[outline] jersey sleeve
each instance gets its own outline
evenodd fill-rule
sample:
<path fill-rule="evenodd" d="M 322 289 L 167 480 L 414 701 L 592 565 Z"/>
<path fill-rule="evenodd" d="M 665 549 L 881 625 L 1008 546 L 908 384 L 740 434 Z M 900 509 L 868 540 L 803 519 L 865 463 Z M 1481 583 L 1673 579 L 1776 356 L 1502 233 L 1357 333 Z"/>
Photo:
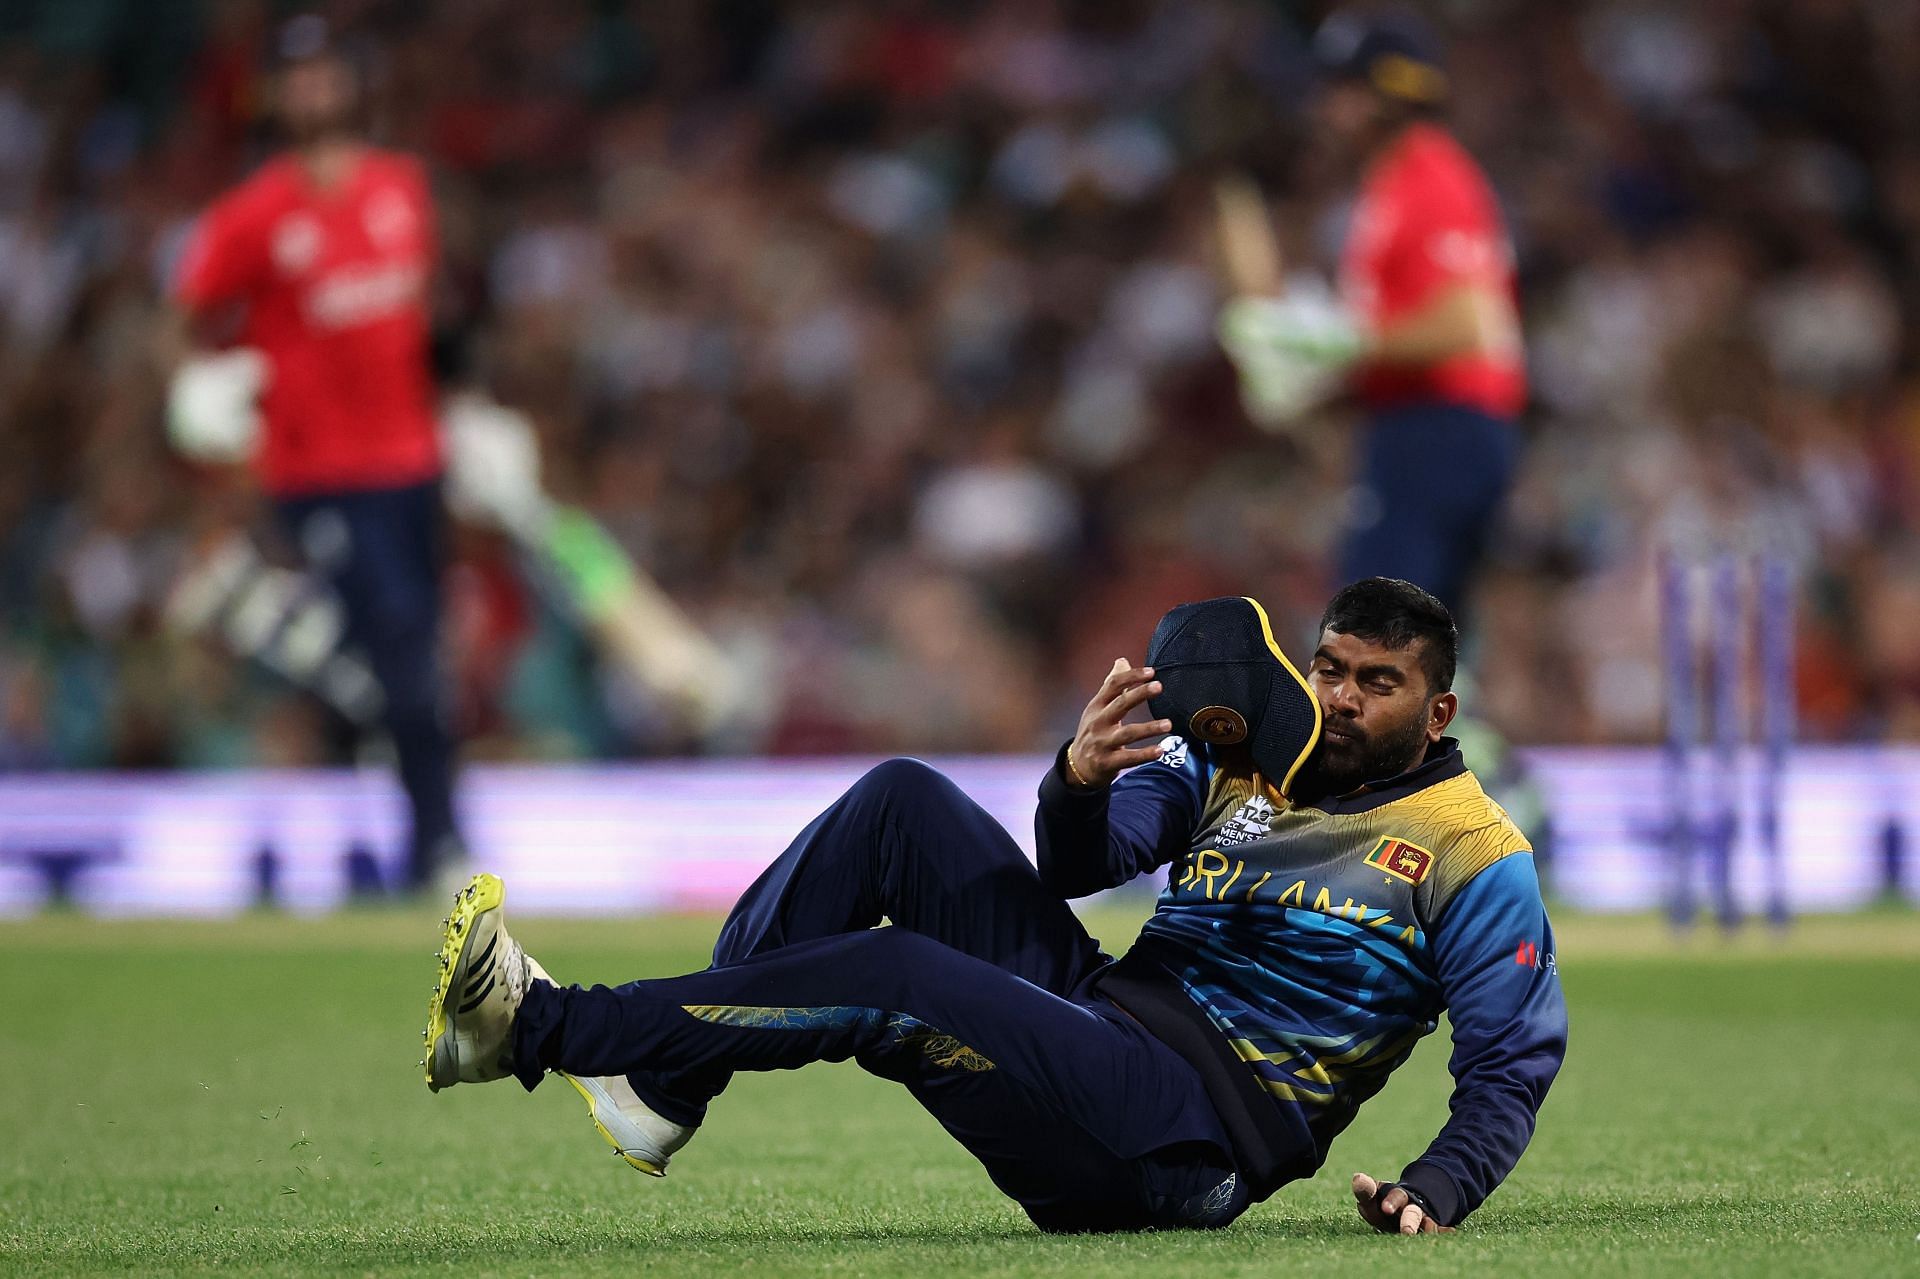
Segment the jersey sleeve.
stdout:
<path fill-rule="evenodd" d="M 174 282 L 174 297 L 188 311 L 199 312 L 244 298 L 264 276 L 267 268 L 266 231 L 248 203 L 231 195 L 210 207 L 198 220 L 188 236 Z"/>
<path fill-rule="evenodd" d="M 1044 883 L 1068 899 L 1121 885 L 1172 860 L 1186 849 L 1202 808 L 1207 786 L 1207 764 L 1201 751 L 1191 750 L 1183 739 L 1171 736 L 1163 741 L 1160 760 L 1133 768 L 1107 787 L 1092 791 L 1077 790 L 1066 782 L 1064 745 L 1041 782 L 1035 822 L 1038 871 Z"/>
<path fill-rule="evenodd" d="M 1448 1122 L 1425 1152 L 1402 1172 L 1401 1183 L 1423 1195 L 1440 1224 L 1455 1225 L 1478 1207 L 1514 1167 L 1532 1136 L 1536 1115 L 1563 1060 L 1567 1035 L 1567 1015 L 1558 977 L 1554 941 L 1530 853 L 1508 855 L 1479 873 L 1452 899 L 1433 933 L 1433 951 L 1452 1029 L 1453 1051 L 1448 1067 L 1455 1081 Z"/>

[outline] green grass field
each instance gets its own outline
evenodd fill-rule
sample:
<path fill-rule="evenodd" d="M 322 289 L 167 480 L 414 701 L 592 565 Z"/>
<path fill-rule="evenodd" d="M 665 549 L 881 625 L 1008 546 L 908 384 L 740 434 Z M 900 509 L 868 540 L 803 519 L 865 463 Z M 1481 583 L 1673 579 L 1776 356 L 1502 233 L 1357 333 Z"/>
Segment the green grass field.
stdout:
<path fill-rule="evenodd" d="M 1651 921 L 1562 920 L 1559 954 L 1572 1014 L 1572 1049 L 1530 1152 L 1506 1187 L 1458 1235 L 1408 1240 L 1371 1235 L 1354 1216 L 1345 1182 L 1356 1168 L 1389 1175 L 1424 1145 L 1446 1115 L 1444 1027 L 1365 1111 L 1317 1180 L 1289 1187 L 1224 1233 L 1044 1238 L 901 1092 L 846 1065 L 740 1078 L 664 1183 L 633 1174 L 598 1140 L 571 1090 L 552 1085 L 529 1097 L 509 1083 L 428 1095 L 415 1062 L 437 931 L 423 910 L 306 921 L 258 917 L 220 924 L 109 924 L 55 917 L 0 927 L 0 1272 L 29 1274 L 202 1272 L 676 1275 L 709 1273 L 982 1276 L 1068 1272 L 1225 1276 L 1418 1272 L 1435 1275 L 1920 1273 L 1920 917 L 1902 913 L 1807 921 L 1783 944 L 1761 935 L 1673 945 Z M 618 979 L 698 967 L 713 920 L 619 922 L 517 921 L 516 931 L 558 976 Z M 1095 920 L 1111 950 L 1127 940 L 1131 920 Z"/>

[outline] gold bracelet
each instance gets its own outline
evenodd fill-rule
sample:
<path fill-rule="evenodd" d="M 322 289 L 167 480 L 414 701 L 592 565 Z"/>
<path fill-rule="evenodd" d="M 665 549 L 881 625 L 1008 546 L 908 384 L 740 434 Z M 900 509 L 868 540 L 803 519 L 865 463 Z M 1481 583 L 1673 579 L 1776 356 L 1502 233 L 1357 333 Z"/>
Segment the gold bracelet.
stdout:
<path fill-rule="evenodd" d="M 1079 789 L 1093 789 L 1079 772 L 1074 759 L 1072 742 L 1066 747 L 1065 760 L 1068 779 L 1071 785 Z"/>

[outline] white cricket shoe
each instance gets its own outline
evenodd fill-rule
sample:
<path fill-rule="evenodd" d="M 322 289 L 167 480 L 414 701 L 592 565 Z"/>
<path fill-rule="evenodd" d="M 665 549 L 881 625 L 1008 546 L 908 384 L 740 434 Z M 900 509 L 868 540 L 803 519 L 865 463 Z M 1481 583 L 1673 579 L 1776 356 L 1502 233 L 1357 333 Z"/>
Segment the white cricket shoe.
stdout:
<path fill-rule="evenodd" d="M 652 1176 L 665 1177 L 669 1158 L 690 1140 L 696 1129 L 671 1122 L 653 1111 L 638 1097 L 624 1076 L 582 1077 L 559 1072 L 588 1103 L 593 1124 L 620 1157 L 633 1168 Z"/>
<path fill-rule="evenodd" d="M 429 1052 L 422 1064 L 429 1089 L 436 1092 L 458 1083 L 483 1082 L 503 1078 L 511 1073 L 511 1025 L 531 978 L 546 976 L 506 931 L 504 920 L 504 884 L 496 875 L 478 874 L 455 895 L 438 958 L 439 976 L 430 1002 L 424 1038 Z"/>

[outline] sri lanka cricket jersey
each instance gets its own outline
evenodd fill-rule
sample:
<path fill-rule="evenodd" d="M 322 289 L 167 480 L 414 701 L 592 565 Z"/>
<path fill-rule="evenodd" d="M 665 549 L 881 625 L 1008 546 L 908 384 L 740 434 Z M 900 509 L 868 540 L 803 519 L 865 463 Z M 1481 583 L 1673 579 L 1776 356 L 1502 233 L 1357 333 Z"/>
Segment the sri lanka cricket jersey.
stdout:
<path fill-rule="evenodd" d="M 1099 989 L 1196 1064 L 1235 1141 L 1235 1158 L 1259 1197 L 1320 1167 L 1331 1141 L 1446 1011 L 1453 1027 L 1455 1091 L 1450 1122 L 1400 1179 L 1424 1195 L 1441 1223 L 1455 1223 L 1480 1203 L 1516 1163 L 1564 1050 L 1566 1022 L 1550 932 L 1527 840 L 1466 768 L 1451 738 L 1431 748 L 1426 761 L 1403 775 L 1307 806 L 1291 804 L 1242 757 L 1169 738 L 1158 763 L 1133 770 L 1104 792 L 1075 792 L 1057 775 L 1043 783 L 1037 820 L 1040 874 L 1067 896 L 1084 895 L 1170 863 L 1169 883 L 1134 949 L 1100 979 Z"/>

